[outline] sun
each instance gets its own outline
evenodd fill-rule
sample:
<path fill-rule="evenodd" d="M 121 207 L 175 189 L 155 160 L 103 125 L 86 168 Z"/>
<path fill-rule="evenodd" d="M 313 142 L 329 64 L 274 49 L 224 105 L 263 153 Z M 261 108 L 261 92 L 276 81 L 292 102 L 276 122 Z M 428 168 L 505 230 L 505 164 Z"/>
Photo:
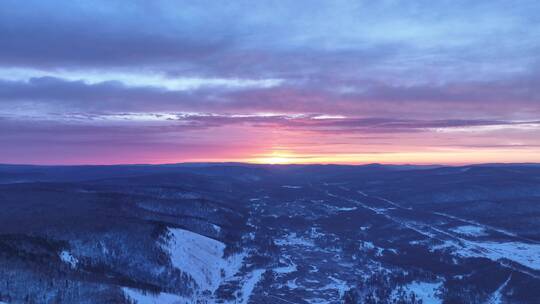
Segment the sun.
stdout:
<path fill-rule="evenodd" d="M 262 158 L 259 160 L 263 163 L 272 164 L 287 164 L 291 163 L 292 159 L 287 157 L 279 157 L 275 156 L 277 157 L 272 157 Z"/>
<path fill-rule="evenodd" d="M 253 159 L 253 162 L 257 163 L 266 164 L 290 164 L 294 162 L 295 158 L 291 153 L 288 153 L 281 151 L 278 152 L 274 151 L 272 153 L 260 155 L 260 157 Z"/>

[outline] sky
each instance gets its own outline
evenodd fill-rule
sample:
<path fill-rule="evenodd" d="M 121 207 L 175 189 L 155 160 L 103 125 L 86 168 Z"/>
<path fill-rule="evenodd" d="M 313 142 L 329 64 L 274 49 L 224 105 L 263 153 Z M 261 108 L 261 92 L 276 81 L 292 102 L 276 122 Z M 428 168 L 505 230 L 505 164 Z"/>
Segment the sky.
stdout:
<path fill-rule="evenodd" d="M 17 1 L 0 1 L 0 163 L 37 164 L 107 164 L 201 162 L 312 163 L 364 164 L 371 163 L 461 164 L 495 162 L 540 162 L 540 2 L 535 0 L 422 1 L 355 1 L 349 0 L 237 1 Z"/>

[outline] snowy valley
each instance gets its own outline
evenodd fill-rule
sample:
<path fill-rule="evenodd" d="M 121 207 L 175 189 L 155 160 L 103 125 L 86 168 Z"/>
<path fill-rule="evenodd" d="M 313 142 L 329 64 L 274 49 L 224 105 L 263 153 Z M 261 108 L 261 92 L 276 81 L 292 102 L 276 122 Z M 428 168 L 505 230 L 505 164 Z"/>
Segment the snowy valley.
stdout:
<path fill-rule="evenodd" d="M 141 304 L 224 303 L 534 303 L 540 296 L 540 167 L 532 165 L 492 165 L 461 167 L 367 166 L 274 166 L 230 164 L 202 164 L 200 165 L 68 167 L 0 166 L 0 202 L 4 211 L 0 216 L 0 300 L 6 303 L 137 303 Z"/>

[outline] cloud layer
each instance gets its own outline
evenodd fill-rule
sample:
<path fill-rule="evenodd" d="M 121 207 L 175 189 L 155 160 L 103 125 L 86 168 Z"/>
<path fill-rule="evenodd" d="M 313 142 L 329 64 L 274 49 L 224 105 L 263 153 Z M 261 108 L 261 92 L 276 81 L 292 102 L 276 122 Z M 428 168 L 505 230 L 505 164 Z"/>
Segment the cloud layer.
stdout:
<path fill-rule="evenodd" d="M 207 160 L 263 161 L 278 155 L 302 162 L 417 162 L 462 163 L 484 161 L 539 161 L 540 114 L 540 20 L 535 12 L 540 9 L 537 1 L 520 1 L 519 6 L 506 1 L 257 1 L 218 2 L 214 1 L 69 1 L 3 1 L 0 5 L 0 136 L 0 162 L 57 163 L 173 162 Z"/>

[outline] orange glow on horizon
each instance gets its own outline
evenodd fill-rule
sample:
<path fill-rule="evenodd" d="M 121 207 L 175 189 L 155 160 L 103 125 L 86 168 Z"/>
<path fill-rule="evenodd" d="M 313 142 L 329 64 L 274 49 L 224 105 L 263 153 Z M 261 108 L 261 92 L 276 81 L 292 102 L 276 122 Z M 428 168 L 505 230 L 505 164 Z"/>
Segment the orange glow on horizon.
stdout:
<path fill-rule="evenodd" d="M 486 150 L 447 150 L 445 151 L 397 152 L 391 153 L 353 153 L 329 155 L 319 154 L 298 154 L 291 152 L 284 153 L 276 152 L 252 158 L 239 159 L 240 162 L 263 164 L 333 164 L 354 165 L 374 163 L 389 164 L 420 164 L 462 165 L 482 163 L 537 162 L 540 160 L 538 157 L 540 151 L 522 151 L 516 154 L 516 151 Z"/>
<path fill-rule="evenodd" d="M 290 164 L 295 163 L 298 158 L 297 156 L 288 152 L 273 151 L 273 152 L 267 155 L 263 155 L 260 157 L 253 158 L 244 160 L 247 162 L 262 164 Z"/>
<path fill-rule="evenodd" d="M 487 151 L 479 150 L 430 151 L 414 152 L 356 153 L 330 154 L 278 153 L 258 154 L 247 156 L 240 153 L 225 158 L 211 155 L 199 157 L 179 158 L 171 155 L 141 159 L 119 158 L 103 160 L 98 162 L 94 159 L 66 161 L 62 162 L 49 162 L 44 164 L 51 165 L 100 165 L 123 164 L 164 164 L 210 162 L 220 163 L 225 162 L 230 162 L 277 165 L 296 164 L 327 164 L 350 165 L 360 165 L 373 163 L 388 164 L 408 164 L 427 165 L 431 164 L 446 165 L 463 165 L 487 163 L 540 163 L 540 148 L 532 151 L 500 150 L 491 150 Z M 39 165 L 45 163 L 33 163 Z"/>

